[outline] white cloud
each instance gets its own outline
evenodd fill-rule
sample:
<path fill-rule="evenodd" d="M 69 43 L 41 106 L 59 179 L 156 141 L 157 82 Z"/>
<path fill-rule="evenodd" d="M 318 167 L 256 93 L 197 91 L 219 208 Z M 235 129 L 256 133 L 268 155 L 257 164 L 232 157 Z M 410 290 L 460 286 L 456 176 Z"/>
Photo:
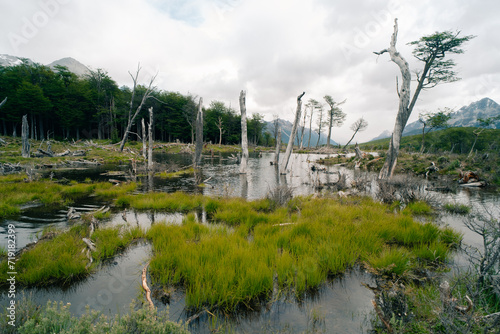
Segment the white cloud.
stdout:
<path fill-rule="evenodd" d="M 273 114 L 292 120 L 297 95 L 306 90 L 305 99 L 314 98 L 320 100 L 326 93 L 339 100 L 348 99 L 343 108 L 348 115 L 345 125 L 335 130 L 334 139 L 343 142 L 351 136 L 350 124 L 362 116 L 369 122 L 368 130 L 356 136 L 359 141 L 369 140 L 385 130 L 392 130 L 397 108 L 395 78 L 399 73 L 397 66 L 385 55 L 378 57 L 372 53 L 387 47 L 391 38 L 394 16 L 399 18 L 398 49 L 410 63 L 412 70 L 420 66 L 411 56 L 411 49 L 406 43 L 436 31 L 447 30 L 462 30 L 462 34 L 479 36 L 465 46 L 466 52 L 455 57 L 462 81 L 443 85 L 422 93 L 416 109 L 458 108 L 485 96 L 500 101 L 500 64 L 500 41 L 495 36 L 500 27 L 496 15 L 500 8 L 500 3 L 494 0 L 457 0 L 407 2 L 402 0 L 308 1 L 286 0 L 110 0 L 27 0 L 19 2 L 3 1 L 0 5 L 0 52 L 29 58 L 45 64 L 68 55 L 91 67 L 105 69 L 121 85 L 130 85 L 129 71 L 134 71 L 139 61 L 143 67 L 143 81 L 158 71 L 160 88 L 203 96 L 206 104 L 215 99 L 226 102 L 237 108 L 240 89 L 247 90 L 248 111 L 262 113 L 270 120 Z M 23 38 L 13 44 L 12 35 Z"/>

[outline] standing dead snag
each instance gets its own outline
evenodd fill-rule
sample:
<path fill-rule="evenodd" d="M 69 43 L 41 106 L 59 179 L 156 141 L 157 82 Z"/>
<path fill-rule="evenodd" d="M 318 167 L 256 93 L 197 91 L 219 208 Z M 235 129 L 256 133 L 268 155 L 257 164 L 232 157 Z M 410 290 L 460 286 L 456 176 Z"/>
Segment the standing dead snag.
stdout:
<path fill-rule="evenodd" d="M 297 131 L 298 123 L 300 122 L 301 110 L 302 103 L 301 99 L 305 94 L 305 92 L 304 92 L 297 97 L 297 106 L 295 119 L 290 136 L 287 147 L 282 165 L 280 172 L 280 174 L 286 174 L 289 159 L 293 149 L 293 145 Z"/>
<path fill-rule="evenodd" d="M 148 156 L 148 170 L 151 171 L 153 170 L 153 107 L 148 108 L 149 114 L 148 135 L 149 139 Z"/>
<path fill-rule="evenodd" d="M 281 145 L 281 127 L 278 127 L 277 133 L 276 144 L 275 156 L 274 160 L 274 164 L 277 168 L 279 164 L 279 157 Z"/>
<path fill-rule="evenodd" d="M 416 72 L 416 76 L 417 86 L 412 98 L 410 90 L 411 75 L 408 63 L 396 49 L 396 45 L 398 30 L 397 18 L 395 20 L 394 29 L 389 48 L 374 53 L 378 55 L 389 53 L 391 60 L 398 65 L 402 76 L 402 83 L 400 89 L 398 85 L 399 106 L 395 124 L 385 162 L 379 174 L 379 179 L 383 179 L 390 178 L 393 174 L 397 162 L 402 134 L 408 120 L 415 105 L 421 90 L 431 88 L 443 82 L 451 82 L 459 80 L 452 69 L 455 64 L 452 60 L 443 60 L 447 53 L 452 53 L 459 54 L 464 52 L 460 48 L 463 43 L 475 37 L 471 35 L 459 38 L 459 32 L 455 34 L 449 31 L 441 32 L 437 32 L 432 35 L 421 37 L 418 41 L 414 41 L 408 44 L 415 46 L 413 53 L 414 57 L 425 63 L 423 70 Z"/>
<path fill-rule="evenodd" d="M 138 77 L 141 69 L 139 65 L 137 71 L 134 77 L 129 71 L 130 76 L 132 77 L 133 83 L 133 87 L 132 94 L 129 107 L 127 128 L 126 126 L 123 138 L 120 145 L 120 152 L 122 152 L 135 119 L 141 110 L 146 100 L 150 98 L 155 90 L 157 88 L 153 86 L 154 80 L 155 82 L 156 75 L 152 76 L 150 80 L 149 84 L 143 96 L 141 101 L 134 114 L 132 116 L 133 104 L 137 87 L 137 83 Z"/>
<path fill-rule="evenodd" d="M 28 136 L 29 134 L 29 127 L 27 119 L 27 115 L 24 115 L 22 119 L 22 157 L 27 158 L 31 157 L 30 156 L 30 145 Z"/>
<path fill-rule="evenodd" d="M 199 100 L 198 109 L 196 120 L 196 140 L 194 160 L 193 162 L 194 168 L 199 168 L 201 165 L 201 156 L 203 145 L 203 112 L 202 108 L 203 100 L 200 96 Z"/>
<path fill-rule="evenodd" d="M 247 166 L 249 153 L 248 152 L 248 137 L 247 132 L 246 109 L 246 92 L 242 90 L 240 93 L 239 101 L 240 105 L 241 117 L 242 141 L 242 158 L 240 164 L 240 173 L 242 174 L 247 173 Z"/>

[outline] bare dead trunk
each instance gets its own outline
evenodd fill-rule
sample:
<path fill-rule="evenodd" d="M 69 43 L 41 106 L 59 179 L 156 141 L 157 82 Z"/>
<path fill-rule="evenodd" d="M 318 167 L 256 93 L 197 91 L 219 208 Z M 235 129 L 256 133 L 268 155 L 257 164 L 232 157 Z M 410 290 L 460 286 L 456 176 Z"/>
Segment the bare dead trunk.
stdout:
<path fill-rule="evenodd" d="M 0 108 L 7 102 L 7 98 L 6 96 L 2 102 L 0 102 Z"/>
<path fill-rule="evenodd" d="M 149 139 L 148 156 L 148 170 L 151 171 L 153 170 L 153 107 L 148 108 L 149 113 L 149 117 L 148 134 Z"/>
<path fill-rule="evenodd" d="M 128 120 L 127 126 L 124 133 L 120 146 L 120 152 L 122 152 L 124 148 L 125 142 L 126 142 L 131 129 L 133 123 L 135 119 L 141 110 L 145 102 L 151 95 L 156 88 L 153 86 L 156 76 L 151 77 L 149 85 L 145 92 L 143 96 L 140 104 L 137 108 L 133 116 L 132 117 L 133 103 L 134 99 L 137 85 L 137 81 L 140 70 L 140 65 L 138 68 L 135 77 L 129 72 L 129 73 L 132 78 L 134 84 L 133 86 L 132 95 L 129 107 Z"/>
<path fill-rule="evenodd" d="M 276 148 L 274 161 L 274 165 L 277 166 L 278 166 L 279 162 L 279 157 L 281 145 L 281 127 L 279 127 L 277 131 Z"/>
<path fill-rule="evenodd" d="M 242 144 L 242 156 L 240 164 L 240 173 L 243 174 L 247 173 L 247 166 L 249 153 L 248 152 L 248 141 L 247 130 L 246 107 L 246 92 L 242 90 L 240 93 L 239 101 L 240 105 L 241 117 L 242 141 L 241 146 Z"/>
<path fill-rule="evenodd" d="M 143 143 L 142 152 L 143 158 L 146 159 L 147 157 L 147 152 L 146 135 L 146 130 L 145 125 L 144 118 L 141 119 L 142 131 L 142 145 Z"/>
<path fill-rule="evenodd" d="M 331 146 L 330 142 L 331 140 L 331 134 L 333 123 L 333 118 L 332 111 L 330 111 L 329 128 L 327 139 L 327 148 L 330 148 Z"/>
<path fill-rule="evenodd" d="M 396 165 L 400 147 L 400 142 L 404 128 L 412 110 L 409 108 L 410 100 L 410 89 L 411 75 L 407 61 L 406 61 L 396 49 L 396 44 L 398 31 L 397 18 L 394 25 L 394 30 L 389 48 L 377 53 L 379 55 L 388 52 L 392 61 L 398 65 L 400 69 L 402 77 L 402 85 L 398 92 L 399 98 L 399 106 L 393 133 L 390 140 L 389 147 L 384 164 L 379 174 L 379 179 L 386 179 L 392 177 Z M 416 100 L 415 96 L 411 104 L 413 105 Z M 418 97 L 418 91 L 414 92 Z"/>
<path fill-rule="evenodd" d="M 201 166 L 201 156 L 203 145 L 203 114 L 202 107 L 203 99 L 200 97 L 199 101 L 198 110 L 196 121 L 196 139 L 195 152 L 193 164 L 195 168 L 197 168 Z"/>
<path fill-rule="evenodd" d="M 300 122 L 301 110 L 302 103 L 301 98 L 305 95 L 305 91 L 302 94 L 297 97 L 297 106 L 295 119 L 290 136 L 285 154 L 283 163 L 281 167 L 280 174 L 286 174 L 289 159 L 293 149 L 293 142 L 294 142 L 297 131 L 298 123 Z"/>
<path fill-rule="evenodd" d="M 22 157 L 27 158 L 31 157 L 30 156 L 30 145 L 28 135 L 29 131 L 29 127 L 27 119 L 27 115 L 24 115 L 22 119 Z"/>
<path fill-rule="evenodd" d="M 306 108 L 304 115 L 302 130 L 300 138 L 300 141 L 298 143 L 299 149 L 302 149 L 303 147 L 303 140 L 305 133 L 305 126 L 307 113 L 307 109 Z M 312 119 L 312 111 L 311 113 L 311 121 Z M 309 141 L 310 139 L 310 131 L 309 133 Z M 308 146 L 309 148 L 309 144 L 308 142 Z"/>

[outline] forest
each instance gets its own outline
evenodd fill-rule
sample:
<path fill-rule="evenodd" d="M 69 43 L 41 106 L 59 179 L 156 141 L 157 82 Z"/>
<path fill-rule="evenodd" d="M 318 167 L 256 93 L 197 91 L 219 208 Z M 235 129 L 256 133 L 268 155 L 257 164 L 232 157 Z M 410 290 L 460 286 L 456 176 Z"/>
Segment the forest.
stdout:
<path fill-rule="evenodd" d="M 27 115 L 30 126 L 30 138 L 40 140 L 52 138 L 60 140 L 99 139 L 110 139 L 114 143 L 120 141 L 124 134 L 127 124 L 132 95 L 134 108 L 139 104 L 148 87 L 137 85 L 135 95 L 132 88 L 125 86 L 120 87 L 103 69 L 91 70 L 88 75 L 80 77 L 69 71 L 66 67 L 57 66 L 53 69 L 43 65 L 24 62 L 20 65 L 4 67 L 0 66 L 0 95 L 2 100 L 7 96 L 7 101 L 2 107 L 0 115 L 0 134 L 6 136 L 20 136 L 22 115 Z M 129 139 L 134 140 L 141 137 L 141 118 L 147 118 L 148 109 L 153 106 L 154 114 L 154 138 L 162 141 L 191 143 L 195 140 L 193 128 L 197 110 L 198 97 L 174 92 L 153 90 L 134 122 Z M 237 111 L 221 101 L 211 101 L 204 110 L 204 141 L 216 144 L 238 144 L 241 139 L 241 117 Z M 264 131 L 265 123 L 261 115 L 253 114 L 247 121 L 249 143 L 256 145 L 275 145 L 270 133 Z"/>

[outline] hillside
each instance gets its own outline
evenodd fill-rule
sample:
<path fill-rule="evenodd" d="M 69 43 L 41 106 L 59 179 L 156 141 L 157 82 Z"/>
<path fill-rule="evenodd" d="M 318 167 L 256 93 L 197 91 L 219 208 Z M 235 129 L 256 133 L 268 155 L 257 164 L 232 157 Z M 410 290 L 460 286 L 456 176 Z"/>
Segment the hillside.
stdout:
<path fill-rule="evenodd" d="M 470 152 L 475 139 L 474 131 L 477 128 L 467 127 L 455 127 L 442 130 L 434 131 L 425 136 L 426 148 L 425 152 L 429 152 L 433 153 L 440 152 L 449 152 L 461 154 L 466 154 Z M 500 129 L 486 129 L 478 138 L 474 148 L 479 153 L 497 151 L 500 146 Z M 422 135 L 410 135 L 402 138 L 401 143 L 401 149 L 411 152 L 420 151 Z M 371 150 L 375 149 L 386 150 L 389 145 L 389 138 L 385 138 L 360 144 L 361 149 L 366 150 Z"/>
<path fill-rule="evenodd" d="M 467 106 L 464 106 L 457 111 L 451 114 L 451 118 L 447 123 L 452 127 L 477 127 L 478 125 L 477 118 L 486 118 L 500 115 L 500 105 L 488 97 L 481 100 L 474 102 Z M 422 130 L 422 122 L 416 121 L 411 123 L 407 124 L 403 132 L 403 136 L 407 136 L 421 134 Z M 384 138 L 389 138 L 393 132 L 389 131 L 384 131 L 384 132 L 370 141 L 373 141 Z M 500 119 L 495 124 L 494 128 L 500 129 Z"/>

